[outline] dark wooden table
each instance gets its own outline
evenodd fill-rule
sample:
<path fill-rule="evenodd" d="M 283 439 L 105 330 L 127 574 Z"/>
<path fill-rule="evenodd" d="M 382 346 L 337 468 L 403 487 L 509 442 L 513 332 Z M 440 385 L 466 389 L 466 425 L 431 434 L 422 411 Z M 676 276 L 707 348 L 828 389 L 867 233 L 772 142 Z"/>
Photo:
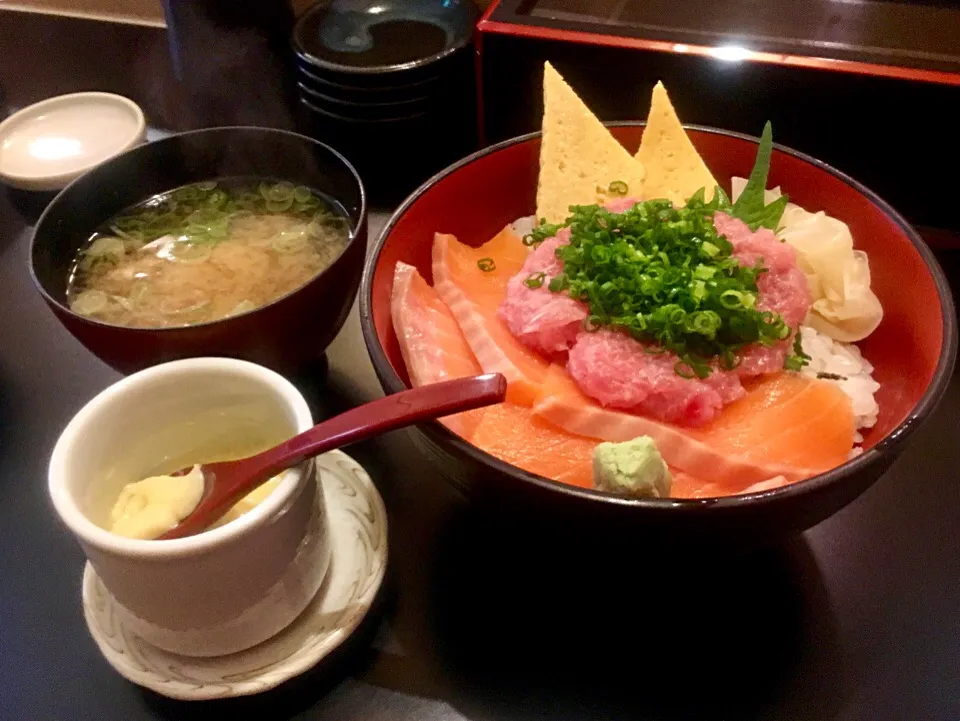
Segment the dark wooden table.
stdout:
<path fill-rule="evenodd" d="M 348 450 L 369 469 L 388 505 L 391 547 L 388 577 L 376 609 L 342 651 L 305 675 L 268 694 L 236 701 L 190 704 L 164 699 L 124 681 L 101 658 L 84 625 L 79 597 L 83 554 L 55 517 L 45 489 L 49 453 L 63 426 L 86 401 L 118 378 L 63 330 L 35 293 L 26 267 L 30 228 L 39 206 L 36 198 L 0 191 L 0 721 L 184 719 L 333 719 L 347 721 L 468 719 L 482 721 L 611 719 L 949 721 L 960 719 L 960 382 L 955 379 L 941 407 L 889 474 L 849 508 L 792 542 L 735 558 L 675 559 L 664 549 L 598 546 L 573 527 L 555 535 L 474 512 L 440 481 L 403 432 Z M 182 101 L 173 90 L 161 31 L 0 12 L 0 77 L 12 104 L 20 105 L 61 92 L 95 88 L 124 93 L 140 102 L 153 120 L 177 119 Z M 317 418 L 380 395 L 354 313 L 328 353 L 329 367 L 294 379 L 311 401 Z M 951 240 L 940 255 L 956 288 L 960 279 L 960 252 Z M 381 212 L 372 218 L 372 237 L 386 219 Z"/>
<path fill-rule="evenodd" d="M 473 721 L 545 719 L 862 719 L 866 721 L 956 721 L 960 716 L 960 515 L 958 423 L 960 383 L 955 379 L 942 406 L 889 474 L 848 509 L 789 543 L 738 557 L 698 561 L 673 559 L 662 549 L 596 547 L 570 527 L 561 537 L 491 520 L 471 510 L 439 481 L 402 432 L 349 451 L 371 471 L 389 507 L 391 551 L 388 578 L 375 611 L 342 651 L 301 678 L 257 698 L 197 704 L 169 701 L 124 681 L 102 660 L 83 622 L 80 599 L 82 553 L 55 518 L 45 490 L 47 457 L 61 429 L 82 404 L 118 377 L 69 336 L 46 309 L 32 286 L 26 263 L 32 211 L 29 198 L 0 191 L 0 681 L 0 718 L 35 721 L 86 719 L 211 719 L 230 713 L 245 719 L 469 719 Z M 354 313 L 328 353 L 329 369 L 294 379 L 312 400 L 318 416 L 380 395 Z M 960 279 L 960 262 L 944 256 L 950 278 Z M 372 233 L 384 223 L 383 213 L 374 215 Z"/>

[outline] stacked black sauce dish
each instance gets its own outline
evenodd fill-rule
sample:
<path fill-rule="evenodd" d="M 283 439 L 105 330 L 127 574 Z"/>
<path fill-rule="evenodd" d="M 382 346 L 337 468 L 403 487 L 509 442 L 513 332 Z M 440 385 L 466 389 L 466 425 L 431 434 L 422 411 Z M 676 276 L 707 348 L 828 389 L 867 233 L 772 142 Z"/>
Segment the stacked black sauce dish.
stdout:
<path fill-rule="evenodd" d="M 337 148 L 356 166 L 374 201 L 395 203 L 436 172 L 477 148 L 476 89 L 472 40 L 478 12 L 471 0 L 322 0 L 299 19 L 292 33 L 301 131 Z"/>

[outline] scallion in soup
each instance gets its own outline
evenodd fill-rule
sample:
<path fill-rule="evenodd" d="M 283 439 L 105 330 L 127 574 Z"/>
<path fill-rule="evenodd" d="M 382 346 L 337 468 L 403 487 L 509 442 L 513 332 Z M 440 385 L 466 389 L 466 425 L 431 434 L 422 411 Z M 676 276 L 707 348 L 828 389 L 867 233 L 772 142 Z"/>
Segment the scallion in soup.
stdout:
<path fill-rule="evenodd" d="M 256 178 L 234 178 L 192 184 L 150 199 L 115 216 L 97 230 L 78 252 L 68 282 L 67 297 L 70 308 L 76 313 L 111 324 L 134 327 L 162 328 L 205 323 L 252 310 L 298 289 L 332 264 L 345 248 L 351 231 L 343 210 L 307 187 Z"/>

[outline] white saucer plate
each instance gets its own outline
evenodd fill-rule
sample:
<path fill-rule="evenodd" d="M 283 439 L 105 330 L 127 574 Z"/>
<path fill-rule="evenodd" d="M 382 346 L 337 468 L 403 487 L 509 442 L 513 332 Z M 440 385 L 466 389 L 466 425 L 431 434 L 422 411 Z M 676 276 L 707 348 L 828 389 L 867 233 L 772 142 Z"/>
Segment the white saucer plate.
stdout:
<path fill-rule="evenodd" d="M 124 678 L 165 696 L 185 700 L 205 700 L 242 696 L 263 692 L 310 669 L 343 643 L 360 623 L 372 605 L 384 576 L 387 559 L 387 522 L 383 501 L 369 476 L 358 463 L 342 452 L 334 451 L 317 458 L 318 482 L 325 496 L 332 547 L 332 561 L 325 583 L 305 611 L 281 633 L 256 647 L 235 654 L 209 658 L 184 657 L 158 649 L 126 630 L 113 612 L 115 602 L 90 565 L 86 565 L 83 581 L 83 608 L 89 630 L 105 658 Z"/>

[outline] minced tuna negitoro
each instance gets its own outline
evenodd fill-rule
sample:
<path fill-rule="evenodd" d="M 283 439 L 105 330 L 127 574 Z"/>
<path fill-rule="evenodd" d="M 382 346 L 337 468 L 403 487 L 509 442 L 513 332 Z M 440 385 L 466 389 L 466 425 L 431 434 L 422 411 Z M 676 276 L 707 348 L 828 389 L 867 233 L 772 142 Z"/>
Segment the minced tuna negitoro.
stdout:
<path fill-rule="evenodd" d="M 635 158 L 619 145 L 552 68 L 545 70 L 545 109 L 537 213 L 532 221 L 519 220 L 478 249 L 465 246 L 452 236 L 438 233 L 433 244 L 433 288 L 410 267 L 398 263 L 394 295 L 394 325 L 412 381 L 417 384 L 477 369 L 505 374 L 511 387 L 505 405 L 443 420 L 453 431 L 505 461 L 560 482 L 590 486 L 591 456 L 600 442 L 627 442 L 642 437 L 655 445 L 670 469 L 671 497 L 704 497 L 766 490 L 829 470 L 856 453 L 859 430 L 877 421 L 871 368 L 851 343 L 876 329 L 882 309 L 869 289 L 869 268 L 841 222 L 790 204 L 787 195 L 765 188 L 772 150 L 771 126 L 765 128 L 750 179 L 735 182 L 729 195 L 714 179 L 684 132 L 661 85 L 655 91 L 648 127 Z M 607 491 L 644 495 L 651 484 L 598 485 Z M 852 281 L 838 289 L 832 275 L 839 266 Z M 847 375 L 811 369 L 842 368 Z"/>
<path fill-rule="evenodd" d="M 688 215 L 671 209 L 666 201 L 636 202 L 618 214 L 597 208 L 577 210 L 566 228 L 543 227 L 541 235 L 552 232 L 530 255 L 519 273 L 510 281 L 498 314 L 515 337 L 533 350 L 560 360 L 569 353 L 568 371 L 586 394 L 605 406 L 630 410 L 675 423 L 698 426 L 710 420 L 724 405 L 744 395 L 740 379 L 782 370 L 786 362 L 802 365 L 802 357 L 792 352 L 792 337 L 811 306 L 806 279 L 796 263 L 795 252 L 764 227 L 753 232 L 742 220 L 711 210 L 687 208 Z M 593 212 L 592 222 L 584 222 L 583 216 Z M 536 232 L 527 239 L 536 244 Z"/>

